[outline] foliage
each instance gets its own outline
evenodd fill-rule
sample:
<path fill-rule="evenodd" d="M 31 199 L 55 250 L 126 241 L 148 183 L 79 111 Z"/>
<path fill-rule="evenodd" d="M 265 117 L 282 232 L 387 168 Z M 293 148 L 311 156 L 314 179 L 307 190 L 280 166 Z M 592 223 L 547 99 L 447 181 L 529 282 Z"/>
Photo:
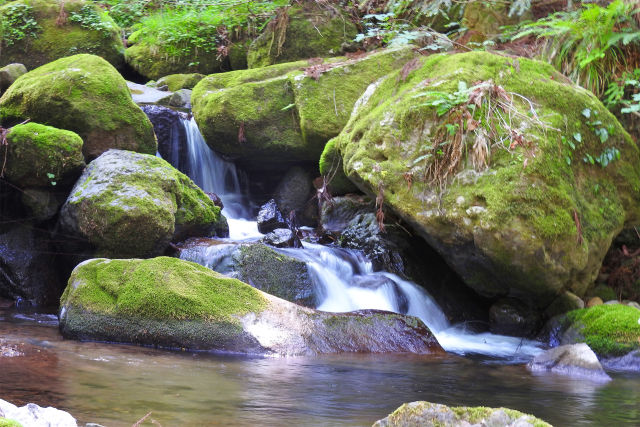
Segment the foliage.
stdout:
<path fill-rule="evenodd" d="M 108 13 L 112 17 L 116 24 L 122 28 L 131 28 L 135 23 L 139 22 L 142 18 L 150 13 L 150 2 L 146 0 L 133 0 L 129 1 L 113 0 L 109 0 L 99 3 L 108 9 Z"/>
<path fill-rule="evenodd" d="M 638 49 L 640 45 L 640 30 L 633 16 L 637 11 L 632 3 L 626 3 L 621 0 L 615 0 L 605 7 L 592 3 L 583 4 L 581 8 L 574 11 L 560 12 L 534 22 L 525 23 L 510 38 L 514 40 L 533 35 L 546 40 L 543 55 L 561 71 L 583 86 L 591 90 L 598 95 L 602 95 L 609 84 L 623 73 L 626 68 L 636 66 L 640 60 Z"/>
<path fill-rule="evenodd" d="M 4 46 L 10 46 L 19 41 L 29 37 L 36 37 L 41 28 L 38 24 L 33 13 L 33 9 L 30 5 L 19 3 L 11 3 L 4 6 L 0 15 L 0 33 Z"/>
<path fill-rule="evenodd" d="M 79 23 L 83 28 L 99 32 L 105 37 L 110 37 L 113 29 L 113 25 L 109 19 L 105 19 L 102 15 L 106 15 L 107 12 L 99 13 L 94 6 L 90 4 L 86 4 L 77 12 L 72 12 L 69 18 L 69 21 Z"/>
<path fill-rule="evenodd" d="M 640 68 L 636 68 L 631 72 L 625 72 L 619 80 L 610 82 L 605 92 L 603 101 L 608 108 L 613 109 L 621 106 L 620 112 L 624 114 L 629 113 L 636 114 L 640 114 Z"/>

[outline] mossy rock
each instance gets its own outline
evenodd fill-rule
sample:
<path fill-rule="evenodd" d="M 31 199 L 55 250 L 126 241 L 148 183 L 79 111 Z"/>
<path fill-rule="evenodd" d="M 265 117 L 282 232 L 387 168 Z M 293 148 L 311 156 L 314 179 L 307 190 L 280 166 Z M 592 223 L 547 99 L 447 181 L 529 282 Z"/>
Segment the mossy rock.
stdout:
<path fill-rule="evenodd" d="M 95 55 L 81 54 L 56 60 L 23 75 L 0 97 L 0 118 L 5 126 L 28 120 L 76 132 L 84 140 L 83 151 L 86 160 L 91 160 L 110 148 L 124 149 L 150 154 L 156 154 L 157 145 L 151 122 L 133 101 L 125 80 L 107 61 Z"/>
<path fill-rule="evenodd" d="M 548 423 L 533 416 L 515 410 L 504 408 L 474 407 L 454 407 L 423 401 L 417 401 L 404 404 L 387 417 L 376 422 L 373 427 L 433 426 L 451 427 L 463 425 L 522 426 L 551 427 Z"/>
<path fill-rule="evenodd" d="M 194 116 L 208 144 L 215 150 L 238 161 L 241 165 L 249 168 L 276 169 L 286 171 L 292 162 L 306 161 L 317 162 L 326 142 L 339 133 L 348 120 L 356 101 L 370 84 L 415 57 L 413 50 L 407 47 L 397 49 L 385 50 L 353 59 L 342 58 L 330 60 L 305 74 L 300 68 L 310 67 L 309 63 L 301 62 L 281 64 L 254 70 L 243 70 L 208 76 L 195 86 L 192 97 Z M 309 75 L 320 69 L 316 79 Z"/>
<path fill-rule="evenodd" d="M 342 155 L 345 174 L 363 190 L 373 196 L 383 192 L 386 207 L 392 209 L 437 250 L 468 285 L 483 296 L 497 298 L 508 295 L 543 309 L 565 290 L 581 296 L 595 279 L 612 240 L 626 224 L 637 224 L 640 220 L 640 156 L 638 148 L 618 122 L 591 93 L 571 83 L 548 64 L 526 59 L 514 59 L 483 52 L 461 54 L 439 54 L 424 58 L 404 80 L 402 71 L 390 75 L 358 103 L 359 107 L 334 143 Z M 471 156 L 476 138 L 469 130 L 459 153 L 459 163 L 439 163 L 451 168 L 448 177 L 430 175 L 426 172 L 452 143 L 446 125 L 448 114 L 438 117 L 435 107 L 426 101 L 453 99 L 462 96 L 468 101 L 469 93 L 460 91 L 460 81 L 471 87 L 478 81 L 490 82 L 476 90 L 476 95 L 489 87 L 502 88 L 514 118 L 510 129 L 520 129 L 526 142 L 523 146 L 513 142 L 503 125 L 482 117 L 479 132 L 496 132 L 487 168 L 472 165 Z M 616 149 L 620 158 L 605 167 L 582 160 Z M 599 129 L 608 129 L 605 142 L 598 137 L 590 124 L 597 119 Z M 534 124 L 531 114 L 536 114 L 545 124 Z"/>
<path fill-rule="evenodd" d="M 223 64 L 217 57 L 218 52 L 202 52 L 195 55 L 181 56 L 172 56 L 166 53 L 161 46 L 152 45 L 145 41 L 141 41 L 125 49 L 125 61 L 136 71 L 148 79 L 155 80 L 167 75 L 183 73 L 200 73 L 205 75 L 220 72 Z"/>
<path fill-rule="evenodd" d="M 623 304 L 604 304 L 588 308 L 571 311 L 558 321 L 560 325 L 559 340 L 561 345 L 584 342 L 601 358 L 606 358 L 623 356 L 640 347 L 640 310 Z"/>
<path fill-rule="evenodd" d="M 248 68 L 256 68 L 308 58 L 337 56 L 341 54 L 345 43 L 351 43 L 358 32 L 349 15 L 329 4 L 320 4 L 314 1 L 305 1 L 297 5 L 282 9 L 279 13 L 266 27 L 262 34 L 251 43 L 247 56 Z"/>
<path fill-rule="evenodd" d="M 510 17 L 510 5 L 506 3 L 474 1 L 468 1 L 464 6 L 464 10 L 462 18 L 462 25 L 469 31 L 470 40 L 476 42 L 482 42 L 488 39 L 493 39 L 501 34 L 500 27 L 508 25 L 514 25 L 522 21 L 533 18 L 531 12 L 526 10 L 522 15 L 512 14 Z"/>
<path fill-rule="evenodd" d="M 17 421 L 5 418 L 0 417 L 0 427 L 23 427 L 22 424 Z"/>
<path fill-rule="evenodd" d="M 79 179 L 61 210 L 60 225 L 66 233 L 86 239 L 100 256 L 125 257 L 147 257 L 161 255 L 171 241 L 178 241 L 193 236 L 212 235 L 221 219 L 220 208 L 214 205 L 213 201 L 186 176 L 158 157 L 121 150 L 109 150 L 88 165 Z"/>
<path fill-rule="evenodd" d="M 197 264 L 173 258 L 161 257 L 147 260 L 134 259 L 122 260 L 94 259 L 79 264 L 72 273 L 66 289 L 61 298 L 60 327 L 63 336 L 74 339 L 132 343 L 169 348 L 180 348 L 260 354 L 297 355 L 343 352 L 408 352 L 424 353 L 443 352 L 436 340 L 419 319 L 386 312 L 364 312 L 337 314 L 320 312 L 296 305 L 262 292 L 238 280 L 223 276 Z"/>
<path fill-rule="evenodd" d="M 33 19 L 36 23 L 34 35 L 13 36 L 11 30 L 5 30 L 2 40 L 2 54 L 0 65 L 16 62 L 24 64 L 29 70 L 63 57 L 81 53 L 88 53 L 100 56 L 119 69 L 124 63 L 124 48 L 119 28 L 104 10 L 93 2 L 81 0 L 20 0 L 6 3 L 0 7 L 0 18 L 19 7 L 25 20 Z M 90 16 L 94 22 L 91 27 L 71 20 L 74 13 Z M 25 22 L 13 24 L 21 27 L 16 29 L 16 34 L 25 34 Z"/>
<path fill-rule="evenodd" d="M 17 63 L 12 63 L 0 68 L 0 93 L 5 91 L 16 79 L 27 72 L 26 68 L 23 64 Z"/>
<path fill-rule="evenodd" d="M 82 153 L 83 141 L 76 133 L 32 122 L 18 125 L 10 129 L 6 137 L 8 145 L 5 173 L 8 180 L 21 188 L 34 187 L 50 188 L 56 186 L 63 187 L 72 185 L 78 177 L 85 165 Z"/>
<path fill-rule="evenodd" d="M 348 178 L 344 172 L 342 157 L 336 144 L 336 139 L 332 139 L 325 145 L 319 161 L 319 170 L 321 175 L 326 178 L 329 185 L 329 191 L 332 196 L 341 196 L 350 193 L 359 192 L 358 187 L 352 182 Z"/>
<path fill-rule="evenodd" d="M 172 92 L 177 91 L 181 89 L 191 89 L 201 80 L 206 76 L 198 73 L 192 73 L 190 74 L 174 74 L 162 77 L 156 82 L 156 87 L 168 86 L 168 90 Z"/>

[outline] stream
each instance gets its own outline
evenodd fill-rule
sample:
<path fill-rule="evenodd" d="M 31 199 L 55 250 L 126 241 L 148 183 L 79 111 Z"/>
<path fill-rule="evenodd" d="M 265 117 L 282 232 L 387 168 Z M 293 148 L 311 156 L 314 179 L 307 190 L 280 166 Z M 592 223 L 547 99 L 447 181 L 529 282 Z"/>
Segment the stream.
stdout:
<path fill-rule="evenodd" d="M 80 423 L 93 422 L 109 426 L 130 426 L 147 414 L 163 426 L 202 426 L 206 425 L 261 426 L 313 425 L 318 426 L 366 426 L 384 417 L 403 403 L 420 399 L 455 406 L 502 406 L 533 414 L 557 426 L 598 425 L 640 425 L 640 379 L 639 375 L 612 373 L 613 381 L 601 383 L 549 374 L 530 373 L 523 365 L 543 349 L 538 342 L 486 333 L 478 334 L 467 332 L 462 325 L 452 325 L 426 290 L 391 273 L 374 271 L 369 261 L 357 251 L 305 243 L 302 249 L 278 249 L 283 253 L 306 262 L 321 301 L 317 309 L 336 312 L 375 308 L 417 316 L 427 324 L 448 353 L 442 356 L 401 354 L 368 355 L 352 354 L 283 358 L 259 358 L 160 350 L 133 346 L 63 340 L 58 332 L 56 314 L 0 308 L 0 348 L 16 348 L 25 355 L 0 358 L 0 398 L 19 405 L 32 402 L 69 411 Z M 223 200 L 231 234 L 222 244 L 194 247 L 183 252 L 180 257 L 214 268 L 229 246 L 262 238 L 234 166 L 220 159 L 206 146 L 193 120 L 184 120 L 189 154 L 185 170 L 204 191 L 216 193 Z"/>

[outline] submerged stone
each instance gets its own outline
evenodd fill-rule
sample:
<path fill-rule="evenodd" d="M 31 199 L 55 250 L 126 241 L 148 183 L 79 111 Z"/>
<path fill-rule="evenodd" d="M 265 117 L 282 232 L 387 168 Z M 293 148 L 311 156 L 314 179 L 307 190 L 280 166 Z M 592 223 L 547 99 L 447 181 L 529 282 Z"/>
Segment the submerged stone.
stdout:
<path fill-rule="evenodd" d="M 60 327 L 62 334 L 68 338 L 141 344 L 169 348 L 182 348 L 255 354 L 290 355 L 306 355 L 343 352 L 409 352 L 425 354 L 442 351 L 432 334 L 419 319 L 386 312 L 365 311 L 341 314 L 324 313 L 296 305 L 262 292 L 236 279 L 228 278 L 197 264 L 172 258 L 162 257 L 146 260 L 135 259 L 125 260 L 95 259 L 83 262 L 74 269 L 61 300 Z"/>

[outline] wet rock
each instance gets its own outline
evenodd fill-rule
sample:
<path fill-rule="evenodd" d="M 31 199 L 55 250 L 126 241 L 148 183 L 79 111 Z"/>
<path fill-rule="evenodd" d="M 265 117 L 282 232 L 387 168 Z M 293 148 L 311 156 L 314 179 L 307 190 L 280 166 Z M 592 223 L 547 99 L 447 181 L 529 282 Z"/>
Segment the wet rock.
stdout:
<path fill-rule="evenodd" d="M 257 218 L 258 228 L 259 232 L 264 234 L 269 233 L 278 228 L 288 228 L 288 224 L 282 215 L 274 199 L 271 199 L 260 208 Z"/>
<path fill-rule="evenodd" d="M 323 202 L 320 213 L 320 223 L 324 231 L 331 233 L 342 233 L 347 227 L 350 221 L 358 215 L 375 212 L 375 206 L 372 200 L 365 196 L 347 196 L 343 197 L 334 197 L 328 202 Z"/>
<path fill-rule="evenodd" d="M 101 340 L 164 347 L 274 355 L 311 355 L 325 353 L 356 352 L 407 352 L 423 354 L 443 351 L 429 330 L 418 318 L 371 310 L 340 314 L 321 312 L 300 306 L 262 292 L 236 279 L 228 278 L 197 264 L 167 257 L 144 260 L 137 259 L 121 260 L 95 259 L 81 263 L 74 270 L 61 300 L 60 329 L 64 337 L 85 340 Z"/>
<path fill-rule="evenodd" d="M 306 170 L 300 167 L 293 167 L 287 172 L 278 185 L 273 196 L 279 209 L 287 219 L 290 215 L 290 212 L 294 212 L 298 225 L 313 225 L 313 218 L 305 218 L 305 209 L 309 203 L 313 208 L 317 204 L 310 204 L 313 194 L 312 178 Z"/>
<path fill-rule="evenodd" d="M 51 407 L 44 408 L 33 403 L 29 403 L 23 407 L 18 407 L 4 400 L 0 399 L 0 417 L 4 417 L 10 420 L 15 420 L 24 426 L 35 427 L 77 427 L 76 420 L 67 412 Z"/>
<path fill-rule="evenodd" d="M 182 123 L 182 119 L 184 115 L 168 107 L 157 105 L 144 105 L 140 107 L 147 116 L 151 122 L 158 142 L 158 151 L 162 157 L 170 163 L 177 169 L 184 171 L 187 166 L 188 149 L 185 145 L 186 137 L 186 130 Z"/>
<path fill-rule="evenodd" d="M 585 308 L 585 303 L 581 298 L 574 294 L 568 291 L 566 291 L 559 296 L 545 311 L 546 318 L 551 318 L 557 315 L 563 314 L 570 311 Z"/>
<path fill-rule="evenodd" d="M 262 240 L 262 242 L 268 245 L 281 248 L 288 247 L 299 247 L 300 245 L 299 239 L 297 237 L 294 232 L 287 228 L 277 228 L 271 232 L 266 235 Z"/>
<path fill-rule="evenodd" d="M 625 355 L 620 357 L 606 358 L 602 359 L 602 364 L 606 369 L 611 370 L 625 372 L 633 372 L 640 373 L 640 350 L 634 350 Z"/>
<path fill-rule="evenodd" d="M 421 401 L 404 404 L 387 417 L 374 423 L 373 427 L 404 427 L 431 426 L 454 427 L 474 426 L 511 427 L 551 427 L 551 425 L 533 416 L 509 409 L 503 408 L 473 407 L 450 407 L 445 405 Z"/>
<path fill-rule="evenodd" d="M 191 106 L 191 95 L 192 91 L 188 89 L 181 89 L 169 94 L 162 98 L 157 101 L 158 104 L 178 108 L 189 109 Z"/>
<path fill-rule="evenodd" d="M 217 194 L 208 192 L 205 192 L 205 193 L 214 203 L 217 206 L 222 210 L 224 207 L 223 201 L 222 200 Z"/>
<path fill-rule="evenodd" d="M 179 241 L 192 236 L 209 236 L 218 227 L 222 217 L 220 210 L 189 178 L 158 157 L 121 150 L 109 150 L 88 165 L 61 210 L 59 221 L 61 229 L 66 233 L 86 240 L 98 253 L 118 257 L 147 257 L 162 254 L 171 241 Z"/>
<path fill-rule="evenodd" d="M 534 310 L 515 299 L 501 299 L 492 305 L 490 309 L 490 328 L 491 332 L 498 334 L 516 336 L 533 336 L 542 325 L 540 314 Z"/>
<path fill-rule="evenodd" d="M 596 355 L 587 344 L 579 343 L 580 344 L 565 345 L 550 349 L 536 356 L 527 366 L 532 372 L 541 372 L 546 371 L 573 377 L 581 377 L 591 379 L 597 381 L 607 381 L 611 379 L 604 371 Z"/>
<path fill-rule="evenodd" d="M 16 79 L 27 72 L 27 68 L 23 64 L 17 63 L 12 63 L 0 68 L 0 93 L 4 92 Z"/>
<path fill-rule="evenodd" d="M 143 85 L 127 81 L 126 82 L 132 97 L 132 100 L 137 104 L 143 105 L 146 104 L 156 104 L 162 99 L 166 98 L 167 94 L 166 90 L 162 91 L 155 86 Z"/>
<path fill-rule="evenodd" d="M 192 73 L 188 74 L 175 74 L 164 76 L 157 80 L 156 85 L 159 87 L 166 85 L 167 89 L 173 92 L 177 91 L 181 89 L 191 89 L 201 80 L 205 77 L 205 75 L 196 73 Z"/>

